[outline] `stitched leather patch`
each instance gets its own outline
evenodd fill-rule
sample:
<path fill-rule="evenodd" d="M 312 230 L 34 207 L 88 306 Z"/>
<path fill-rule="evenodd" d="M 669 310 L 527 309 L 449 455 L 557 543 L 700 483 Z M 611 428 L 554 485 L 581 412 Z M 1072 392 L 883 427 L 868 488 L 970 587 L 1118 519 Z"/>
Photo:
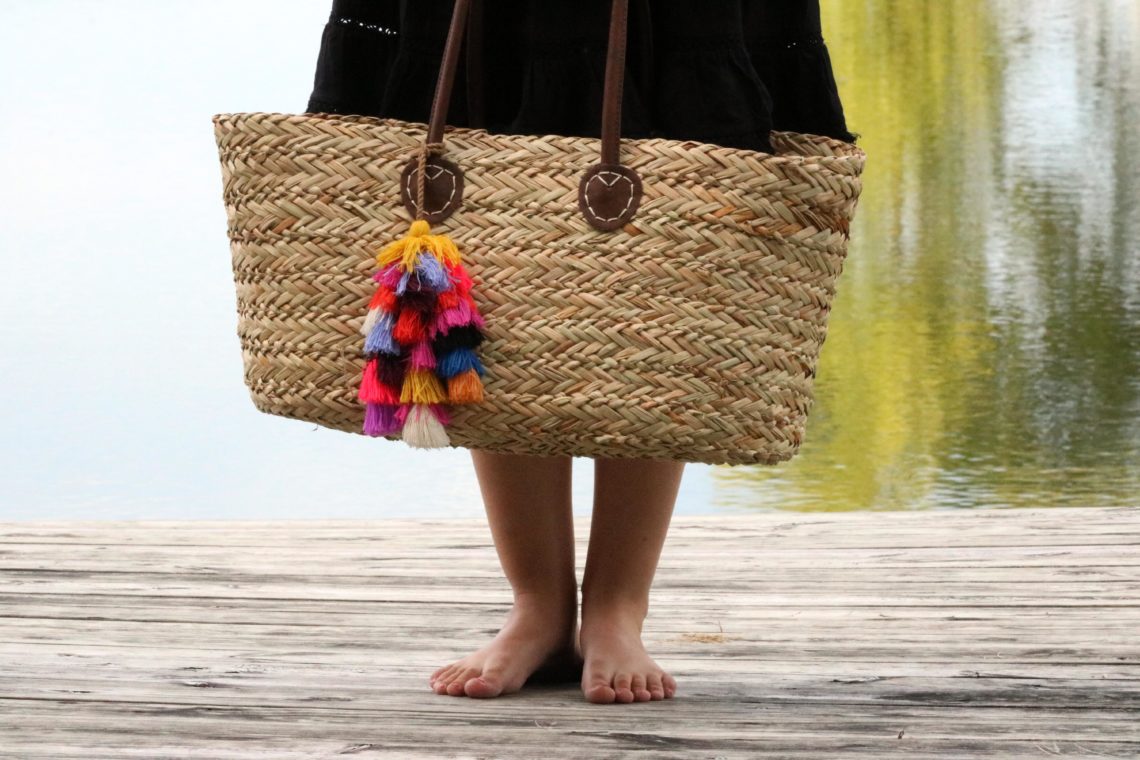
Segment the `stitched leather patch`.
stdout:
<path fill-rule="evenodd" d="M 597 229 L 606 231 L 617 229 L 632 220 L 639 206 L 642 194 L 642 183 L 637 172 L 626 166 L 618 164 L 595 164 L 583 175 L 579 190 L 579 209 L 588 222 Z"/>
<path fill-rule="evenodd" d="M 406 165 L 401 176 L 401 199 L 413 219 L 422 218 L 433 224 L 443 221 L 458 209 L 462 203 L 464 181 L 463 172 L 456 164 L 440 156 L 431 155 L 427 162 L 424 207 L 424 214 L 420 214 L 416 204 L 416 186 L 418 174 L 418 157 L 413 157 Z"/>

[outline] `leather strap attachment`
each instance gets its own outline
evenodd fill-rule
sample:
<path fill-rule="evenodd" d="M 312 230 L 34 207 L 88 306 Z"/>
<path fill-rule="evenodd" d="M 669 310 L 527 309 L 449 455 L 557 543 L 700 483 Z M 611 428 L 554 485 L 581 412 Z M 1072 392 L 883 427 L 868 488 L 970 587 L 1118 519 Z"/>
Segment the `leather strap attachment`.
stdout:
<path fill-rule="evenodd" d="M 620 143 L 625 60 L 628 35 L 628 0 L 614 0 L 609 35 L 604 87 L 603 120 L 601 131 L 601 161 L 593 166 L 583 175 L 579 189 L 579 209 L 589 223 L 597 229 L 605 231 L 618 229 L 631 221 L 639 207 L 642 191 L 641 179 L 635 170 L 620 164 Z"/>
<path fill-rule="evenodd" d="M 641 202 L 642 184 L 636 171 L 620 164 L 623 89 L 628 28 L 629 0 L 613 0 L 608 42 L 602 113 L 600 161 L 585 172 L 579 185 L 579 209 L 591 226 L 601 230 L 616 230 L 632 220 Z M 462 204 L 463 172 L 453 163 L 433 154 L 441 152 L 445 125 L 465 30 L 471 46 L 471 37 L 481 26 L 481 19 L 472 19 L 469 12 L 471 0 L 455 0 L 453 15 L 445 46 L 425 142 L 420 154 L 412 158 L 403 173 L 401 192 L 405 204 L 413 218 L 423 218 L 430 222 L 437 222 L 447 218 Z M 418 177 L 420 164 L 426 167 L 423 182 Z"/>

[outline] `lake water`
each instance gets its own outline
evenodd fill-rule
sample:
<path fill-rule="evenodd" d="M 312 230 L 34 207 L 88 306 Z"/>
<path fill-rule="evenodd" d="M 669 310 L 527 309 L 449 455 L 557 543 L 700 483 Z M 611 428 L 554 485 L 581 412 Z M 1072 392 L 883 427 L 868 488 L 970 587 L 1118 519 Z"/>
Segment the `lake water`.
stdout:
<path fill-rule="evenodd" d="M 1140 484 L 1140 5 L 1134 0 L 823 0 L 825 30 L 850 126 L 869 155 L 863 195 L 818 374 L 817 399 L 800 457 L 775 467 L 687 467 L 676 513 L 1136 504 Z M 425 452 L 257 413 L 243 388 L 224 209 L 210 119 L 215 112 L 304 110 L 328 3 L 277 0 L 43 1 L 0 4 L 0 78 L 7 101 L 0 125 L 0 298 L 0 366 L 4 395 L 0 519 L 143 518 L 263 518 L 479 515 L 482 507 L 467 451 Z M 575 459 L 575 512 L 590 510 L 592 461 Z"/>

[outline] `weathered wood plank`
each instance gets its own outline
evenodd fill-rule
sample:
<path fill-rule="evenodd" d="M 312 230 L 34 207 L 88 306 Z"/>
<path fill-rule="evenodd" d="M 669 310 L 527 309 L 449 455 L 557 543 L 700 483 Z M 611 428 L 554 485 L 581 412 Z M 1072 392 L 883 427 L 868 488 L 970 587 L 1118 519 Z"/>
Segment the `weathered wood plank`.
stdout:
<path fill-rule="evenodd" d="M 148 523 L 0 523 L 0 757 L 65 758 L 523 757 L 788 758 L 1140 756 L 1140 509 L 717 516 L 674 519 L 644 631 L 653 654 L 681 682 L 677 700 L 615 706 L 589 705 L 574 685 L 534 688 L 498 701 L 440 697 L 427 690 L 427 673 L 493 635 L 510 602 L 485 523 L 480 520 Z M 580 564 L 589 523 L 576 520 Z"/>

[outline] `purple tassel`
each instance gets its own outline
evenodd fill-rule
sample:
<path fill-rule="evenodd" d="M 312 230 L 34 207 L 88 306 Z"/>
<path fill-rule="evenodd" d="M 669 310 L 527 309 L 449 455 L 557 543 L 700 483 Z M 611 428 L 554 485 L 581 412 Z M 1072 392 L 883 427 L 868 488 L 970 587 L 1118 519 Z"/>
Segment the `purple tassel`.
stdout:
<path fill-rule="evenodd" d="M 384 436 L 401 431 L 403 423 L 398 414 L 399 405 L 388 404 L 368 403 L 366 407 L 363 432 L 371 437 Z"/>

